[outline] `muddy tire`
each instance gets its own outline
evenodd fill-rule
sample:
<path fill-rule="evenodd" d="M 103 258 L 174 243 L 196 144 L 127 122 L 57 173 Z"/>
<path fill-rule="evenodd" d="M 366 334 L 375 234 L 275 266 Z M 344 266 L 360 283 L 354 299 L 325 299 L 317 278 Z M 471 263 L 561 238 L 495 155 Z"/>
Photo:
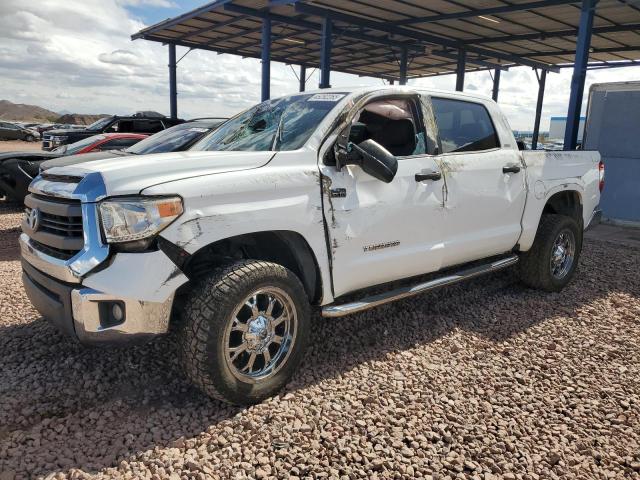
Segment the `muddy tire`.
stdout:
<path fill-rule="evenodd" d="M 544 214 L 541 219 L 532 248 L 527 252 L 520 254 L 519 271 L 519 276 L 522 282 L 530 287 L 550 292 L 556 292 L 562 290 L 569 282 L 575 273 L 582 247 L 583 231 L 574 219 L 566 216 L 554 214 Z"/>
<path fill-rule="evenodd" d="M 184 368 L 189 379 L 209 396 L 234 404 L 250 404 L 259 402 L 279 391 L 288 381 L 303 358 L 310 336 L 310 306 L 303 287 L 296 275 L 281 265 L 265 261 L 246 260 L 215 270 L 200 281 L 186 298 L 180 340 L 180 346 Z"/>

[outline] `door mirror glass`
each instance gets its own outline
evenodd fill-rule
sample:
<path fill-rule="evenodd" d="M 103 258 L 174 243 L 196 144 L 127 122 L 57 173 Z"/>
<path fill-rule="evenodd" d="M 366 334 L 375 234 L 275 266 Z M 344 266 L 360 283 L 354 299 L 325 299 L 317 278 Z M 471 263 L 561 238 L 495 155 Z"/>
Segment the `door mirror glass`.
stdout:
<path fill-rule="evenodd" d="M 390 183 L 393 179 L 398 169 L 398 163 L 396 157 L 378 143 L 371 139 L 367 139 L 357 145 L 352 143 L 348 144 L 351 151 L 349 164 L 357 164 L 368 174 L 386 183 Z"/>

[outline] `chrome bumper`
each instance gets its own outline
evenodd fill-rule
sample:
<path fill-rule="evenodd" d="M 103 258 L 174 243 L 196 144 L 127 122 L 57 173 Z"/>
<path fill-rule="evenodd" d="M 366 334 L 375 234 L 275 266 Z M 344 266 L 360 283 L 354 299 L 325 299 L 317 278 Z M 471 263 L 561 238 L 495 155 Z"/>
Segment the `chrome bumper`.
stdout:
<path fill-rule="evenodd" d="M 167 332 L 174 298 L 174 293 L 163 302 L 149 302 L 119 298 L 111 295 L 88 288 L 71 291 L 72 314 L 75 332 L 79 342 L 84 344 L 136 342 L 146 341 L 156 336 Z M 104 326 L 104 309 L 99 308 L 101 304 L 109 305 L 114 302 L 120 303 L 123 307 L 125 317 L 122 323 L 111 326 Z"/>

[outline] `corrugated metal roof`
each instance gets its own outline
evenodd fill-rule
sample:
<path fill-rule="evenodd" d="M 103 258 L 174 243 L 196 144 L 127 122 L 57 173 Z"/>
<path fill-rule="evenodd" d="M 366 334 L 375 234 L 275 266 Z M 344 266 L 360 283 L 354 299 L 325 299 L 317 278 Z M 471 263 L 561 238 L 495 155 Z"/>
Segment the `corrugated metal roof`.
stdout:
<path fill-rule="evenodd" d="M 218 0 L 180 16 L 141 30 L 132 37 L 260 59 L 262 18 L 268 14 L 272 22 L 272 61 L 316 67 L 320 64 L 321 25 L 325 15 L 333 19 L 333 44 L 330 69 L 354 74 L 393 79 L 398 79 L 400 52 L 405 47 L 409 52 L 408 78 L 454 73 L 458 48 L 466 49 L 466 70 L 471 71 L 502 66 L 525 65 L 551 69 L 573 63 L 581 3 L 562 0 L 486 0 L 467 1 L 453 0 L 326 0 L 290 2 L 275 0 Z M 590 61 L 595 63 L 640 60 L 640 4 L 629 0 L 600 0 L 596 8 L 591 48 Z"/>

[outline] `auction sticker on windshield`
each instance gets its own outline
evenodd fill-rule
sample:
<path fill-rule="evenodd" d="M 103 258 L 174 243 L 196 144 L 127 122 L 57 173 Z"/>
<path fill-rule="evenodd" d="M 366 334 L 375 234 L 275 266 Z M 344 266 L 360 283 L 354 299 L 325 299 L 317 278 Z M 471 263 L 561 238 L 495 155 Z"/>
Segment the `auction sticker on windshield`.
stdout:
<path fill-rule="evenodd" d="M 335 93 L 320 93 L 312 96 L 307 100 L 310 101 L 328 101 L 335 102 L 341 99 L 345 96 L 345 94 Z"/>

